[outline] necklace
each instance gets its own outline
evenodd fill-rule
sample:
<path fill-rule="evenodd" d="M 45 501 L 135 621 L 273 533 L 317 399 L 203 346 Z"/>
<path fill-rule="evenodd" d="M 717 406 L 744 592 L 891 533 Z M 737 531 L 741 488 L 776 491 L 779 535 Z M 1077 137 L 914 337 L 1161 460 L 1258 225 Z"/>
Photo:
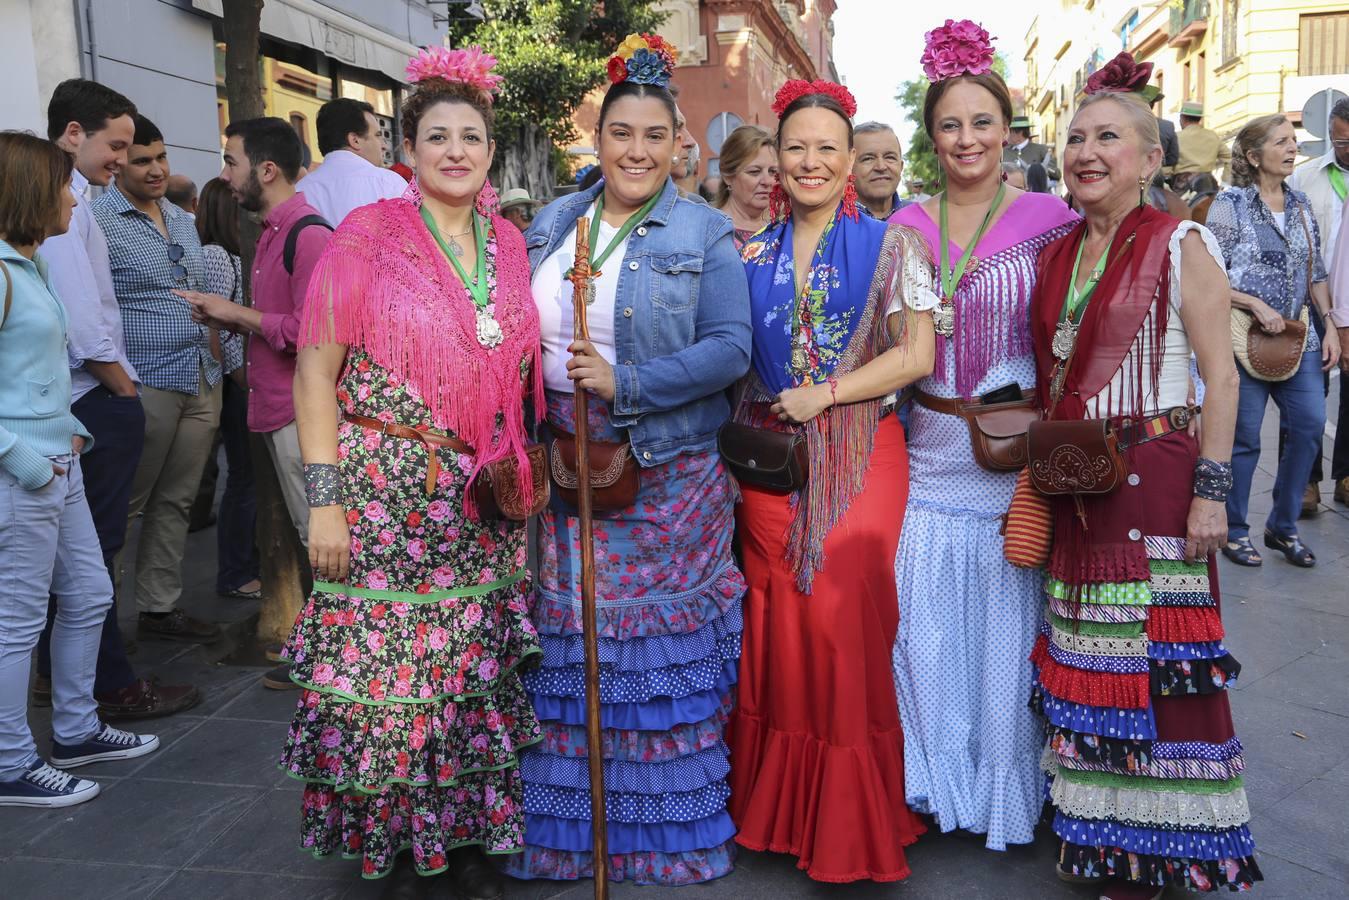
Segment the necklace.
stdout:
<path fill-rule="evenodd" d="M 465 236 L 474 232 L 471 230 L 459 233 L 445 236 L 448 240 L 449 251 L 457 258 L 461 258 L 464 253 L 464 248 L 455 238 Z"/>
<path fill-rule="evenodd" d="M 1080 325 L 1078 314 L 1086 305 L 1103 274 L 1109 256 L 1108 247 L 1101 254 L 1082 288 L 1078 290 L 1077 283 L 1080 266 L 1085 246 L 1085 231 L 1078 248 L 1060 319 L 1051 343 L 1051 350 L 1054 356 L 1061 361 L 1066 360 L 1075 346 Z"/>
<path fill-rule="evenodd" d="M 943 192 L 939 201 L 940 257 L 939 273 L 941 278 L 942 296 L 941 303 L 934 311 L 934 329 L 940 336 L 949 337 L 953 335 L 955 322 L 954 293 L 968 268 L 977 267 L 978 262 L 973 255 L 976 248 L 988 229 L 1005 195 L 1006 185 L 1000 182 L 995 196 L 974 236 L 968 243 L 956 266 L 952 270 L 949 260 L 949 236 L 947 202 L 947 192 Z"/>
<path fill-rule="evenodd" d="M 463 248 L 452 241 L 447 244 L 430 212 L 422 205 L 420 214 L 429 231 L 456 272 L 474 303 L 476 315 L 476 336 L 481 346 L 490 349 L 503 342 L 504 334 L 494 315 L 494 304 L 490 303 L 489 290 L 486 274 L 486 243 L 481 216 L 474 212 L 472 230 L 461 234 L 474 234 L 477 247 L 477 254 L 473 274 L 471 278 L 461 264 L 458 257 L 463 254 Z"/>
<path fill-rule="evenodd" d="M 627 238 L 632 231 L 651 211 L 662 196 L 662 192 L 657 193 L 647 200 L 644 205 L 628 217 L 604 249 L 597 254 L 599 237 L 604 207 L 604 194 L 602 190 L 596 199 L 596 209 L 590 225 L 588 245 L 589 249 L 590 275 L 586 285 L 586 306 L 593 305 L 596 297 L 596 280 L 602 273 L 600 268 L 614 252 Z"/>

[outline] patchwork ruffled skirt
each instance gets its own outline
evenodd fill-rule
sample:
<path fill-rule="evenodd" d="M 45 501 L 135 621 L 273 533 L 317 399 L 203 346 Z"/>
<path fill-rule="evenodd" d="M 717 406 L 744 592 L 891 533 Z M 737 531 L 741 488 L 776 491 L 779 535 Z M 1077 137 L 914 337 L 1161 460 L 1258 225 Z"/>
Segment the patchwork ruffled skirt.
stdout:
<path fill-rule="evenodd" d="M 1046 581 L 1047 613 L 1032 655 L 1038 678 L 1031 705 L 1045 716 L 1048 737 L 1043 756 L 1063 872 L 1084 876 L 1110 876 L 1157 887 L 1174 885 L 1192 890 L 1247 889 L 1263 877 L 1255 860 L 1243 774 L 1242 748 L 1233 727 L 1226 691 L 1241 669 L 1223 643 L 1216 563 L 1187 564 L 1184 549 L 1196 446 L 1185 433 L 1176 433 L 1130 450 L 1131 482 L 1110 495 L 1085 501 L 1087 531 L 1082 531 L 1072 502 L 1055 503 L 1055 544 Z"/>
<path fill-rule="evenodd" d="M 713 879 L 732 870 L 734 827 L 726 810 L 729 766 L 723 732 L 730 712 L 740 652 L 743 581 L 732 556 L 734 494 L 731 479 L 715 454 L 689 455 L 642 471 L 639 496 L 629 509 L 597 516 L 594 529 L 602 727 L 610 878 L 645 884 L 679 885 Z M 527 843 L 524 853 L 507 861 L 506 872 L 518 878 L 574 879 L 593 876 L 593 868 L 580 593 L 579 520 L 556 497 L 539 521 L 539 587 L 533 613 L 544 651 L 543 665 L 524 679 L 544 731 L 544 741 L 522 755 Z M 571 396 L 549 393 L 549 420 L 572 431 Z M 620 440 L 599 403 L 591 406 L 590 433 L 596 440 Z"/>

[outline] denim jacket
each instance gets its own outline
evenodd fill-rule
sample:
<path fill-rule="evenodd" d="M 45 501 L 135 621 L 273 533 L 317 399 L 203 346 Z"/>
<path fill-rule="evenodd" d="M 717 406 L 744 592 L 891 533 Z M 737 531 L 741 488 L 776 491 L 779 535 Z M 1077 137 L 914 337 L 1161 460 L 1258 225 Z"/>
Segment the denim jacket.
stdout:
<path fill-rule="evenodd" d="M 732 242 L 732 220 L 716 209 L 679 197 L 673 181 L 667 180 L 659 201 L 629 237 L 621 264 L 612 259 L 606 265 L 621 265 L 614 313 L 615 367 L 615 397 L 609 409 L 612 425 L 625 429 L 640 465 L 649 467 L 667 462 L 679 455 L 713 451 L 718 429 L 730 412 L 725 390 L 749 370 L 751 341 L 750 306 L 744 268 Z M 525 237 L 532 269 L 557 250 L 603 188 L 602 181 L 590 189 L 556 199 L 537 214 Z"/>

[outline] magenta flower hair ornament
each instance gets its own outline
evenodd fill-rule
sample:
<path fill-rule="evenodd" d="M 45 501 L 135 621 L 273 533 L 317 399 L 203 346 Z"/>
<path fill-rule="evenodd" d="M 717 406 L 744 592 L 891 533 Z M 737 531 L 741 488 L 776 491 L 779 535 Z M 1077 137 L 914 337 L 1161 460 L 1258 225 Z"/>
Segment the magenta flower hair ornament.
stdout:
<path fill-rule="evenodd" d="M 926 46 L 920 61 L 930 82 L 934 83 L 956 77 L 968 75 L 982 75 L 992 71 L 994 52 L 991 35 L 982 26 L 969 20 L 955 20 L 947 19 L 944 25 L 925 33 Z"/>
<path fill-rule="evenodd" d="M 491 72 L 497 62 L 497 58 L 486 52 L 479 46 L 474 45 L 466 48 L 452 49 L 441 47 L 425 48 L 409 61 L 405 71 L 409 81 L 415 84 L 431 78 L 439 78 L 448 82 L 461 83 L 480 90 L 490 97 L 495 94 L 504 78 Z"/>

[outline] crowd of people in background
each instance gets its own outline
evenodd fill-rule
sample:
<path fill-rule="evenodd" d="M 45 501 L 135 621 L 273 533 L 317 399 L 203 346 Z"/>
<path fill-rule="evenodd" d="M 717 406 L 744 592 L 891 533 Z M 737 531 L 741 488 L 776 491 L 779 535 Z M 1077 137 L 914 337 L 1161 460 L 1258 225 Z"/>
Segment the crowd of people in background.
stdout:
<path fill-rule="evenodd" d="M 496 854 L 516 878 L 571 879 L 593 875 L 585 755 L 602 751 L 609 788 L 610 877 L 660 885 L 708 881 L 732 870 L 735 846 L 792 854 L 809 877 L 828 882 L 906 878 L 905 848 L 929 828 L 976 832 L 993 851 L 1031 842 L 1047 795 L 1064 880 L 1097 883 L 1108 900 L 1155 898 L 1167 886 L 1246 889 L 1259 880 L 1227 690 L 1240 668 L 1222 643 L 1215 554 L 1247 568 L 1264 562 L 1251 536 L 1250 498 L 1268 400 L 1280 410 L 1279 464 L 1262 546 L 1304 569 L 1318 562 L 1297 521 L 1320 510 L 1326 398 L 1349 326 L 1349 100 L 1331 110 L 1330 151 L 1299 167 L 1295 126 L 1281 114 L 1252 119 L 1229 141 L 1205 127 L 1202 106 L 1183 104 L 1179 130 L 1162 118 L 1127 53 L 1088 83 L 1059 162 L 983 57 L 988 35 L 952 22 L 927 37 L 971 52 L 930 55 L 923 121 L 943 173 L 940 185 L 904 181 L 904 148 L 889 125 L 854 121 L 855 101 L 841 85 L 790 81 L 776 96 L 774 128 L 742 124 L 719 147 L 717 175 L 700 179 L 702 151 L 679 109 L 670 48 L 658 36 L 631 36 L 614 58 L 595 133 L 597 165 L 551 204 L 488 182 L 495 151 L 490 58 L 438 51 L 412 61 L 397 171 L 370 104 L 338 98 L 319 111 L 317 164 L 287 121 L 267 116 L 228 124 L 219 175 L 200 187 L 175 172 L 165 134 L 126 97 L 92 80 L 64 81 L 50 99 L 47 137 L 0 132 L 0 266 L 4 267 L 0 409 L 0 805 L 63 807 L 92 799 L 99 785 L 66 770 L 154 752 L 159 738 L 110 724 L 175 715 L 201 702 L 201 692 L 134 669 L 116 598 L 135 591 L 137 638 L 212 643 L 222 627 L 184 608 L 183 564 L 190 531 L 216 523 L 216 592 L 245 604 L 262 598 L 253 441 L 264 447 L 308 567 L 305 607 L 262 684 L 300 693 L 281 766 L 304 784 L 302 844 L 317 854 L 358 854 L 366 876 L 450 871 L 464 897 L 500 897 Z M 980 414 L 1041 409 L 1043 426 L 1107 422 L 1120 479 L 1114 491 L 1050 490 L 1030 468 L 991 461 Z M 604 748 L 586 747 L 574 473 L 578 414 L 608 476 L 595 530 Z M 1278 379 L 1234 353 L 1228 310 L 1246 312 L 1259 333 L 1303 335 Z M 1012 558 L 1012 511 L 1034 494 L 1054 536 L 1036 566 Z M 589 223 L 588 338 L 573 335 L 578 222 Z M 1349 434 L 1338 430 L 1332 456 L 1333 502 L 1349 504 Z M 52 707 L 52 749 L 40 753 L 26 723 L 27 704 Z M 261 229 L 245 248 L 241 213 Z"/>

